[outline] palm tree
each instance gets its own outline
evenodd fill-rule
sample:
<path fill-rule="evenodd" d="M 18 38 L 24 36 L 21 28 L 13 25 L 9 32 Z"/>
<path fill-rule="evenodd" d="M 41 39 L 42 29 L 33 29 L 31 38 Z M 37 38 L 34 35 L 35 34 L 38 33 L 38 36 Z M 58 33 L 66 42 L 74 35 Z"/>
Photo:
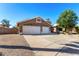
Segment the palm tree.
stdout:
<path fill-rule="evenodd" d="M 45 19 L 47 20 L 47 22 L 51 24 L 51 22 L 49 18 Z"/>
<path fill-rule="evenodd" d="M 3 26 L 5 26 L 9 28 L 10 24 L 9 20 L 3 19 L 1 22 Z"/>

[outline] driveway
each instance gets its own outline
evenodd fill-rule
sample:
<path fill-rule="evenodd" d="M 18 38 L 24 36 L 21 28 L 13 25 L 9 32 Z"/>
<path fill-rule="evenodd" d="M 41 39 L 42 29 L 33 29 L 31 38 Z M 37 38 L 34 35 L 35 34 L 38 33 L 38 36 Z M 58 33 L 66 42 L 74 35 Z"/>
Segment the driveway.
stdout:
<path fill-rule="evenodd" d="M 1 55 L 4 56 L 30 56 L 35 54 L 30 50 L 30 49 L 29 45 L 26 41 L 23 36 L 16 34 L 6 34 L 4 35 L 0 35 L 0 57 Z"/>
<path fill-rule="evenodd" d="M 25 39 L 29 44 L 32 50 L 36 56 L 69 56 L 72 55 L 70 56 L 75 55 L 79 55 L 79 35 L 66 35 L 60 34 L 58 35 L 23 35 Z"/>

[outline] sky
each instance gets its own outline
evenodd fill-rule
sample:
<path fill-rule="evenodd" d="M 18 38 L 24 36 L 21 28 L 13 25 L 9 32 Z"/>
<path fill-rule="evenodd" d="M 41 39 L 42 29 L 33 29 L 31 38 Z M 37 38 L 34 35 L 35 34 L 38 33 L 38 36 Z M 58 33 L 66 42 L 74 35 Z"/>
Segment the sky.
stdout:
<path fill-rule="evenodd" d="M 10 21 L 11 26 L 15 26 L 17 22 L 27 19 L 30 19 L 38 16 L 46 20 L 48 17 L 52 23 L 53 24 L 55 24 L 59 16 L 63 11 L 67 9 L 72 9 L 79 17 L 79 4 L 77 3 L 0 3 L 0 23 L 2 19 L 6 19 Z"/>

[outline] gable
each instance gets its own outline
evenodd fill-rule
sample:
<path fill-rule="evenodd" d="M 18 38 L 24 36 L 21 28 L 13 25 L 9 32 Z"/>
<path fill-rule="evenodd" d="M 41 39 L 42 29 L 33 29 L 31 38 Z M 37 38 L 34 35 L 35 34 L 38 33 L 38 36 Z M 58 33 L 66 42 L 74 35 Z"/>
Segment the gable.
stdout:
<path fill-rule="evenodd" d="M 41 18 L 40 17 L 36 17 L 36 18 L 31 19 L 20 22 L 17 23 L 17 25 L 23 25 L 21 26 L 25 25 L 38 26 L 51 26 L 51 24 L 50 24 L 46 21 L 45 21 Z"/>

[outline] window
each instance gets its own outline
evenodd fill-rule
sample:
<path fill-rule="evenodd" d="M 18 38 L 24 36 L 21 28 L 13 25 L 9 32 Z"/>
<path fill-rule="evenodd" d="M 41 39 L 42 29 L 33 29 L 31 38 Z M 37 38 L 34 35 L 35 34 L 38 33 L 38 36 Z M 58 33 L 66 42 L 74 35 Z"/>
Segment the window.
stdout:
<path fill-rule="evenodd" d="M 36 21 L 36 23 L 41 23 L 42 22 L 41 19 L 37 18 Z"/>

